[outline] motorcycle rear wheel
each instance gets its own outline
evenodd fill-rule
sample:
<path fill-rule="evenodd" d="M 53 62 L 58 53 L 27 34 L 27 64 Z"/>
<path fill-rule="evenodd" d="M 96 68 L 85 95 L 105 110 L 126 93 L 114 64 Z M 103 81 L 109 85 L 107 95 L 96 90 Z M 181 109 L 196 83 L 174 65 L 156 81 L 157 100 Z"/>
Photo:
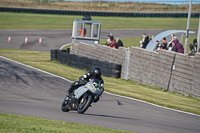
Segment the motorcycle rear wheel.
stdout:
<path fill-rule="evenodd" d="M 66 101 L 65 98 L 61 106 L 61 110 L 64 112 L 69 112 L 68 103 L 68 101 Z"/>
<path fill-rule="evenodd" d="M 79 114 L 83 114 L 89 107 L 93 100 L 93 99 L 92 95 L 88 95 L 84 100 L 84 102 L 79 104 L 77 111 Z"/>

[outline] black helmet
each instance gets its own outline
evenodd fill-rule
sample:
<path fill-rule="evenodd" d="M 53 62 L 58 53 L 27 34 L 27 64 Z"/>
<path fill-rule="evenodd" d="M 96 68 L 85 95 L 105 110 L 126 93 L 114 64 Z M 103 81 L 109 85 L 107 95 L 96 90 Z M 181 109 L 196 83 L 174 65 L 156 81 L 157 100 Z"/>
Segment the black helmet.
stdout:
<path fill-rule="evenodd" d="M 94 77 L 99 79 L 101 76 L 102 72 L 100 67 L 94 67 L 92 71 L 92 73 Z"/>

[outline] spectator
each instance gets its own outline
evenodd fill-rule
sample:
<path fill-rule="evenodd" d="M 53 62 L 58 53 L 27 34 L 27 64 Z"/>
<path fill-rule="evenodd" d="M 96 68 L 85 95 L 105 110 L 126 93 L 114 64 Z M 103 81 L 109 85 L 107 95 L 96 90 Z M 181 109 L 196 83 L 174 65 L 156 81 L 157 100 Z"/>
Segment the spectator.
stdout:
<path fill-rule="evenodd" d="M 194 56 L 197 51 L 197 45 L 198 47 L 197 40 L 198 39 L 194 39 L 193 42 L 194 43 L 189 45 L 191 52 L 192 53 L 186 53 L 187 56 Z"/>
<path fill-rule="evenodd" d="M 141 42 L 140 40 L 141 48 L 144 48 L 145 49 L 149 42 L 149 37 L 145 34 L 147 33 L 143 33 L 142 36 L 143 38 Z"/>
<path fill-rule="evenodd" d="M 156 47 L 154 49 L 155 52 L 158 52 L 161 48 L 162 50 L 162 43 L 161 45 L 157 39 L 156 43 Z"/>
<path fill-rule="evenodd" d="M 153 34 L 149 40 L 152 44 L 153 43 L 152 39 L 155 37 Z"/>
<path fill-rule="evenodd" d="M 79 30 L 80 34 L 80 36 L 86 37 L 85 36 L 87 32 L 86 28 L 84 28 L 84 32 L 82 31 L 83 27 L 81 24 L 81 29 Z"/>
<path fill-rule="evenodd" d="M 162 40 L 163 41 L 162 48 L 163 49 L 167 50 L 167 45 L 166 38 L 164 36 Z"/>
<path fill-rule="evenodd" d="M 150 41 L 156 36 L 152 35 L 150 39 Z"/>
<path fill-rule="evenodd" d="M 115 48 L 115 43 L 114 36 L 110 36 L 110 47 Z"/>
<path fill-rule="evenodd" d="M 194 56 L 195 54 L 195 50 L 193 44 L 190 44 L 189 47 L 191 51 L 191 53 L 186 53 L 186 56 Z"/>
<path fill-rule="evenodd" d="M 171 38 L 168 43 L 167 47 L 170 52 L 172 48 L 172 43 L 174 39 L 175 38 L 176 38 L 174 34 L 171 34 Z"/>
<path fill-rule="evenodd" d="M 104 45 L 110 46 L 111 42 L 110 38 L 110 34 L 109 36 L 108 34 L 106 44 Z"/>
<path fill-rule="evenodd" d="M 121 38 L 117 37 L 116 40 L 115 48 L 118 49 L 119 47 L 123 47 L 123 42 L 119 39 Z"/>
<path fill-rule="evenodd" d="M 110 46 L 110 41 L 111 43 L 110 39 L 107 39 L 107 41 L 105 45 Z"/>
<path fill-rule="evenodd" d="M 180 53 L 184 53 L 184 49 L 181 43 L 179 43 L 178 39 L 174 39 L 172 43 L 172 51 Z"/>
<path fill-rule="evenodd" d="M 195 49 L 196 53 L 197 51 L 198 45 L 197 40 L 198 39 L 194 39 L 193 41 L 193 45 Z"/>

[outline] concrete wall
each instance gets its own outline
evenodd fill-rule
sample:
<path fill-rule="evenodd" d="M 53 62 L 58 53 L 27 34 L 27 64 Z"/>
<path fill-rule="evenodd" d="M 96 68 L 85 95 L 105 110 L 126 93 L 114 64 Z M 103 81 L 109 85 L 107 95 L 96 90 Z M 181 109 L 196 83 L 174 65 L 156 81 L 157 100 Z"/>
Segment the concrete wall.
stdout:
<path fill-rule="evenodd" d="M 73 43 L 72 46 L 70 53 L 73 54 L 90 58 L 97 59 L 101 61 L 106 61 L 117 64 L 122 65 L 122 70 L 124 70 L 125 63 L 126 51 L 129 49 L 122 47 L 121 47 L 118 49 L 108 47 L 103 45 L 99 45 L 95 46 L 96 45 L 91 45 L 83 43 Z M 123 74 L 125 73 L 121 73 L 121 77 L 125 76 Z"/>
<path fill-rule="evenodd" d="M 160 88 L 167 89 L 170 78 L 172 64 L 175 53 L 167 51 L 156 52 L 148 51 L 147 50 L 135 47 L 131 47 L 130 52 L 129 72 L 128 76 L 131 80 L 145 85 L 156 86 Z"/>
<path fill-rule="evenodd" d="M 196 54 L 195 57 L 188 57 L 181 54 L 176 54 L 176 56 L 174 64 L 174 69 L 172 70 L 172 74 L 170 87 L 169 89 L 170 91 L 174 91 L 179 93 L 187 95 L 191 95 L 195 97 L 200 98 L 200 54 Z"/>
<path fill-rule="evenodd" d="M 182 54 L 177 53 L 164 50 L 160 50 L 159 52 L 155 52 L 132 46 L 130 50 L 130 55 L 128 69 L 128 79 L 141 84 L 147 85 L 154 86 L 171 91 L 174 91 L 186 95 L 191 95 L 195 97 L 200 98 L 200 54 L 196 54 L 195 57 L 189 57 Z M 71 53 L 75 54 L 101 60 L 123 65 L 122 66 L 121 73 L 121 78 L 124 78 L 125 70 L 126 62 L 125 64 L 126 56 L 128 49 L 124 48 L 119 48 L 119 50 L 100 45 L 95 46 L 91 45 L 83 44 L 72 44 L 72 48 Z"/>
<path fill-rule="evenodd" d="M 192 88 L 191 95 L 195 97 L 200 98 L 200 54 L 196 54 L 194 59 L 193 68 L 193 84 Z"/>

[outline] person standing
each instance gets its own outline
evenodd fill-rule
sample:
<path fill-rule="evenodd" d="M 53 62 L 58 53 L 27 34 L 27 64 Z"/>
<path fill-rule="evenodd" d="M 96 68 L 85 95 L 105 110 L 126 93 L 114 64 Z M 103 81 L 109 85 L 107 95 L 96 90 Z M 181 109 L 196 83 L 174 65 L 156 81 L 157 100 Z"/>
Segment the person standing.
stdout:
<path fill-rule="evenodd" d="M 172 43 L 174 39 L 175 38 L 176 38 L 174 34 L 171 34 L 171 38 L 168 43 L 167 47 L 170 52 L 172 49 Z"/>
<path fill-rule="evenodd" d="M 167 50 L 167 45 L 166 38 L 164 37 L 162 38 L 163 44 L 162 45 L 162 49 Z"/>
<path fill-rule="evenodd" d="M 174 39 L 172 43 L 172 47 L 173 45 L 172 50 L 173 51 L 179 53 L 184 53 L 184 49 L 182 44 L 180 43 L 179 43 L 178 39 Z"/>
<path fill-rule="evenodd" d="M 193 42 L 193 44 L 190 44 L 189 47 L 190 47 L 191 53 L 186 53 L 186 56 L 194 56 L 196 52 L 198 52 L 197 48 L 198 46 L 197 39 L 194 39 Z"/>
<path fill-rule="evenodd" d="M 106 45 L 105 43 L 106 46 L 110 46 L 111 42 L 110 35 L 108 35 L 107 38 Z"/>
<path fill-rule="evenodd" d="M 110 47 L 115 48 L 115 43 L 114 36 L 110 36 L 110 42 L 111 40 L 110 45 Z"/>
<path fill-rule="evenodd" d="M 153 51 L 158 52 L 161 48 L 162 50 L 162 43 L 161 45 L 157 39 L 156 44 L 156 45 Z"/>
<path fill-rule="evenodd" d="M 117 37 L 116 40 L 115 48 L 118 49 L 119 47 L 123 47 L 123 42 L 119 39 L 121 38 Z"/>
<path fill-rule="evenodd" d="M 84 28 L 84 32 L 82 28 L 84 27 L 82 25 L 80 31 L 79 29 L 80 35 L 81 37 L 85 37 L 85 36 L 87 32 L 86 28 Z"/>
<path fill-rule="evenodd" d="M 140 40 L 141 48 L 147 49 L 146 48 L 149 42 L 149 37 L 145 34 L 147 33 L 143 33 L 142 36 L 143 38 L 141 42 Z"/>

